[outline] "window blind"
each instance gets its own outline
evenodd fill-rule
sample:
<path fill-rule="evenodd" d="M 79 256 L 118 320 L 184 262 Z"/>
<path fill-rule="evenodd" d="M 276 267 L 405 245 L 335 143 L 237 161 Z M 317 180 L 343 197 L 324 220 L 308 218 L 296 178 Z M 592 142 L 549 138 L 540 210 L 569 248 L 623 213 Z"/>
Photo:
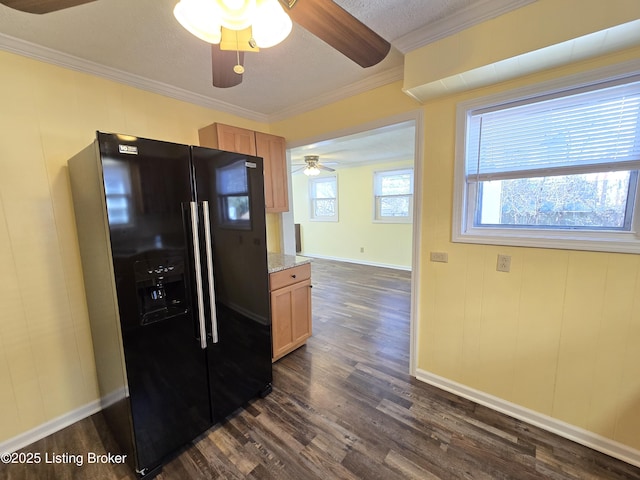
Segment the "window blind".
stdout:
<path fill-rule="evenodd" d="M 534 103 L 521 103 L 514 106 L 504 106 L 491 110 L 471 113 L 469 117 L 466 166 L 467 179 L 481 181 L 510 178 L 556 175 L 605 170 L 631 170 L 640 169 L 640 80 L 595 91 L 566 94 L 560 98 L 536 99 Z"/>

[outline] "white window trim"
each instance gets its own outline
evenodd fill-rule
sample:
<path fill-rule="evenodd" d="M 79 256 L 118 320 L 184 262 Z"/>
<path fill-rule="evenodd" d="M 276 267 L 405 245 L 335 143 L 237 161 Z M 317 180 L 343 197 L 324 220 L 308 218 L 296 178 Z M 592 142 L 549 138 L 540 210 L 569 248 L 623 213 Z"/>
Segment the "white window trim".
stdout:
<path fill-rule="evenodd" d="M 469 112 L 492 105 L 504 104 L 536 97 L 545 94 L 559 94 L 563 92 L 600 83 L 633 77 L 640 74 L 637 61 L 631 61 L 581 74 L 574 75 L 489 96 L 472 99 L 458 104 L 456 118 L 456 141 L 452 227 L 452 242 L 464 243 L 516 246 L 626 253 L 640 253 L 640 194 L 637 194 L 631 231 L 606 231 L 550 230 L 518 228 L 516 229 L 493 227 L 474 228 L 468 221 L 469 201 L 467 197 L 465 162 L 466 158 L 466 125 Z"/>
<path fill-rule="evenodd" d="M 308 187 L 309 197 L 308 199 L 309 203 L 309 217 L 310 221 L 315 222 L 339 222 L 339 203 L 338 199 L 339 195 L 339 188 L 337 174 L 332 175 L 328 175 L 311 177 L 309 179 L 309 189 Z M 316 217 L 314 213 L 314 207 L 313 205 L 314 197 L 312 197 L 312 185 L 314 181 L 321 179 L 326 179 L 328 178 L 334 178 L 336 186 L 335 209 L 335 215 L 330 217 L 326 216 L 320 217 Z"/>
<path fill-rule="evenodd" d="M 413 167 L 405 167 L 403 168 L 398 168 L 374 171 L 373 178 L 373 211 L 372 222 L 382 224 L 411 224 L 413 221 L 413 203 L 414 181 L 414 171 Z M 412 194 L 402 195 L 410 197 L 409 206 L 409 213 L 407 217 L 378 217 L 378 198 L 382 196 L 376 195 L 376 175 L 381 174 L 390 173 L 395 172 L 399 173 L 404 172 L 411 172 L 411 186 Z"/>

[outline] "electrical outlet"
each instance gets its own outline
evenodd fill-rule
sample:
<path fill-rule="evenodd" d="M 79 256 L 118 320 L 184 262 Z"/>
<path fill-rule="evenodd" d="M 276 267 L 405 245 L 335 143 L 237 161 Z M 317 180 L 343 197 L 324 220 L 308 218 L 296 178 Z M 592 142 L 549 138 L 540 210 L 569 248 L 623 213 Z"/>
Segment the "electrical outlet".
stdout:
<path fill-rule="evenodd" d="M 497 261 L 497 266 L 496 270 L 502 272 L 510 272 L 511 258 L 512 257 L 508 255 L 498 254 Z"/>
<path fill-rule="evenodd" d="M 430 252 L 430 261 L 435 262 L 448 263 L 448 253 L 444 252 Z"/>

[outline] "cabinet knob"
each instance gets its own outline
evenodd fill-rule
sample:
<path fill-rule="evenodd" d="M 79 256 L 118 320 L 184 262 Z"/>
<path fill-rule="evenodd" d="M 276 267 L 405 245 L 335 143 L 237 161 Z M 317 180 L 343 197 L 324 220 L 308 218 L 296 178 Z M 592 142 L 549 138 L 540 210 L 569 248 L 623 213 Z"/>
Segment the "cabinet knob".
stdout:
<path fill-rule="evenodd" d="M 295 279 L 297 277 L 295 276 L 297 275 L 293 274 L 290 276 Z"/>

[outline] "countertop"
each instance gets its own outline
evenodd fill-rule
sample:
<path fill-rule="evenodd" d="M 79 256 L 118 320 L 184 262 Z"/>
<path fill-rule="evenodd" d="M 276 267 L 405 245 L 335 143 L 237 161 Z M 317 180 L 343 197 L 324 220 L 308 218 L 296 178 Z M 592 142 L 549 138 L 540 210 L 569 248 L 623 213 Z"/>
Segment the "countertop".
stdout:
<path fill-rule="evenodd" d="M 268 272 L 272 273 L 291 268 L 308 263 L 312 263 L 310 258 L 294 255 L 288 255 L 277 253 L 268 253 Z"/>

